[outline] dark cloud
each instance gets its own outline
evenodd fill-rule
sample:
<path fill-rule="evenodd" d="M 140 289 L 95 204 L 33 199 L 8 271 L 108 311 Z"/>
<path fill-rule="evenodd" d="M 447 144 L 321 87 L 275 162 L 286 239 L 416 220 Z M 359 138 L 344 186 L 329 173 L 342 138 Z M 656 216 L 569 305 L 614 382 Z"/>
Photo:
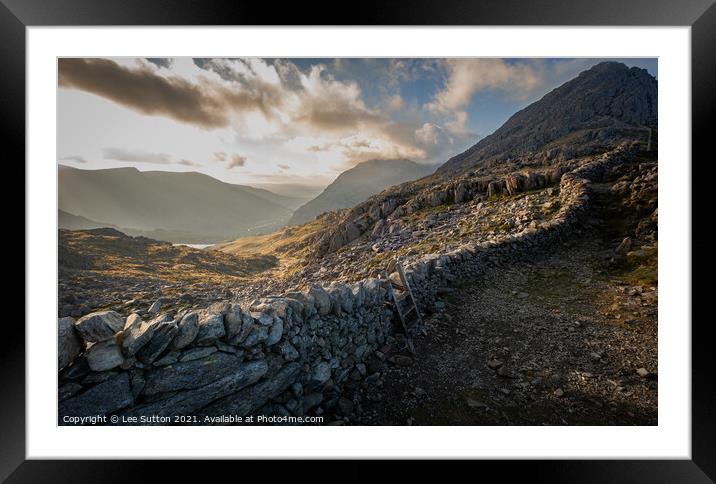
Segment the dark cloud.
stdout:
<path fill-rule="evenodd" d="M 247 160 L 247 158 L 243 156 L 237 154 L 233 154 L 227 166 L 228 169 L 236 168 L 244 166 Z"/>
<path fill-rule="evenodd" d="M 179 77 L 163 77 L 146 66 L 140 66 L 133 68 L 124 67 L 109 59 L 92 59 L 66 58 L 59 60 L 59 87 L 79 89 L 104 97 L 143 114 L 167 116 L 176 120 L 197 125 L 203 128 L 216 128 L 228 125 L 230 112 L 235 109 L 258 109 L 267 114 L 268 108 L 278 101 L 270 89 L 257 89 L 253 91 L 231 89 L 203 78 L 196 84 Z"/>
<path fill-rule="evenodd" d="M 159 67 L 170 68 L 174 61 L 173 58 L 146 58 L 147 61 L 152 63 L 158 66 Z"/>

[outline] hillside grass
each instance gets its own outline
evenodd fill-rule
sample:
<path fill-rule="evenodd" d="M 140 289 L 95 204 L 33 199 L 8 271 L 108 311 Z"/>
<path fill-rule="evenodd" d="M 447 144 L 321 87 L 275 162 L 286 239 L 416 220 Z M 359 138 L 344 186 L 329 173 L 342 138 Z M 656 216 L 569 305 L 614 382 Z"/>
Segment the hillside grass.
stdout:
<path fill-rule="evenodd" d="M 142 237 L 132 237 L 114 230 L 101 229 L 81 231 L 60 230 L 58 243 L 60 271 L 67 273 L 89 273 L 116 278 L 142 279 L 153 278 L 173 283 L 178 282 L 202 282 L 221 283 L 230 280 L 242 280 L 254 274 L 270 269 L 276 265 L 276 258 L 266 255 L 259 255 L 244 257 L 213 251 L 196 249 L 185 246 L 175 246 L 171 244 Z"/>

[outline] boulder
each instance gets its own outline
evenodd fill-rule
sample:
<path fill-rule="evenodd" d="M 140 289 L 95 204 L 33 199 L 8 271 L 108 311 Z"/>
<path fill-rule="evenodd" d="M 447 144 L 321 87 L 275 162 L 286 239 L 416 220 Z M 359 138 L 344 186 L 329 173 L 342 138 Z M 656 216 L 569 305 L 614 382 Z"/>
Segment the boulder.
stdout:
<path fill-rule="evenodd" d="M 75 323 L 75 328 L 82 339 L 88 342 L 97 342 L 107 340 L 113 338 L 117 332 L 123 329 L 125 322 L 123 317 L 118 313 L 114 311 L 102 311 L 89 314 L 79 319 Z"/>
<path fill-rule="evenodd" d="M 177 326 L 177 332 L 171 344 L 173 349 L 181 349 L 192 343 L 195 339 L 199 331 L 199 320 L 197 312 L 190 312 L 183 316 Z"/>
<path fill-rule="evenodd" d="M 194 344 L 201 346 L 208 346 L 212 345 L 226 334 L 224 326 L 224 318 L 222 314 L 205 314 L 199 321 L 199 330 Z"/>
<path fill-rule="evenodd" d="M 58 371 L 69 365 L 79 354 L 83 348 L 83 344 L 76 332 L 74 319 L 70 317 L 58 318 Z"/>
<path fill-rule="evenodd" d="M 192 389 L 201 387 L 240 370 L 243 364 L 241 358 L 227 353 L 219 352 L 213 352 L 207 356 L 189 361 L 182 361 L 171 366 L 153 369 L 147 372 L 145 376 L 146 382 L 143 391 L 143 395 L 153 395 L 166 392 Z"/>
<path fill-rule="evenodd" d="M 254 385 L 244 389 L 237 393 L 220 399 L 202 409 L 201 413 L 208 416 L 223 415 L 238 415 L 243 416 L 248 415 L 254 412 L 264 405 L 271 399 L 279 395 L 295 382 L 300 373 L 301 365 L 296 362 L 287 364 L 283 367 L 272 377 Z"/>
<path fill-rule="evenodd" d="M 91 388 L 85 392 L 79 395 L 59 403 L 59 424 L 63 423 L 62 417 L 67 416 L 83 417 L 97 415 L 105 415 L 126 407 L 130 406 L 135 402 L 131 391 L 128 373 L 123 372 Z"/>
<path fill-rule="evenodd" d="M 314 368 L 307 386 L 310 390 L 314 390 L 324 385 L 331 377 L 331 368 L 329 363 L 325 361 L 320 361 Z"/>
<path fill-rule="evenodd" d="M 177 325 L 172 321 L 157 324 L 152 339 L 139 350 L 136 356 L 139 361 L 147 365 L 151 364 L 167 347 L 170 344 L 178 330 Z"/>
<path fill-rule="evenodd" d="M 131 314 L 126 321 L 125 328 L 123 334 L 122 346 L 127 356 L 130 357 L 134 355 L 146 344 L 151 340 L 155 330 L 156 325 L 148 322 L 144 322 L 138 314 Z"/>
<path fill-rule="evenodd" d="M 87 361 L 90 369 L 95 372 L 104 371 L 120 366 L 124 360 L 120 346 L 115 339 L 109 339 L 93 344 L 86 352 Z"/>
<path fill-rule="evenodd" d="M 146 416 L 155 415 L 167 417 L 184 414 L 197 414 L 197 412 L 215 401 L 225 397 L 231 401 L 238 399 L 244 404 L 252 403 L 239 391 L 247 387 L 254 388 L 259 385 L 251 386 L 265 375 L 267 370 L 267 364 L 265 360 L 256 360 L 244 364 L 237 368 L 232 366 L 233 371 L 226 375 L 209 383 L 202 382 L 203 386 L 180 392 L 165 399 L 152 403 L 135 407 L 124 414 L 128 416 Z M 200 414 L 206 414 L 206 410 L 202 410 Z M 211 356 L 223 355 L 222 352 Z"/>
<path fill-rule="evenodd" d="M 284 326 L 283 321 L 280 317 L 274 315 L 274 320 L 273 324 L 270 329 L 265 343 L 267 346 L 271 346 L 279 342 L 283 334 L 283 330 Z"/>
<path fill-rule="evenodd" d="M 318 311 L 319 315 L 324 316 L 328 314 L 331 311 L 332 303 L 331 299 L 329 295 L 324 289 L 319 286 L 310 286 L 308 293 L 314 298 L 317 311 Z"/>

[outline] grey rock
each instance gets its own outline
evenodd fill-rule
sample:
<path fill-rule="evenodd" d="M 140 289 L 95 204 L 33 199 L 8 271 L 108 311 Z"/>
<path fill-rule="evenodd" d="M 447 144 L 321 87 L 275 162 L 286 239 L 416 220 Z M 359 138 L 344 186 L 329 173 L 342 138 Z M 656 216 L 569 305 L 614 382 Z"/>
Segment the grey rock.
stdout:
<path fill-rule="evenodd" d="M 310 287 L 308 292 L 314 299 L 317 311 L 322 316 L 327 315 L 331 311 L 332 303 L 331 299 L 328 293 L 322 288 L 314 285 Z"/>
<path fill-rule="evenodd" d="M 74 319 L 70 317 L 58 318 L 58 371 L 72 363 L 82 350 L 83 344 L 76 332 Z"/>
<path fill-rule="evenodd" d="M 249 313 L 241 313 L 240 319 L 236 320 L 234 316 L 230 313 L 225 316 L 225 321 L 231 317 L 231 323 L 227 326 L 225 323 L 225 327 L 227 332 L 226 338 L 229 344 L 235 345 L 239 345 L 244 342 L 254 329 L 255 325 L 254 320 Z M 230 326 L 231 331 L 228 330 Z"/>
<path fill-rule="evenodd" d="M 177 362 L 180 354 L 178 351 L 171 351 L 165 355 L 161 358 L 155 361 L 154 361 L 153 365 L 158 367 L 159 366 L 164 366 L 171 365 Z"/>
<path fill-rule="evenodd" d="M 207 415 L 225 415 L 232 414 L 244 416 L 253 412 L 262 406 L 271 399 L 276 397 L 288 388 L 296 379 L 300 373 L 301 365 L 296 362 L 285 365 L 272 377 L 242 390 L 236 394 L 225 397 L 213 403 L 202 410 L 202 414 Z"/>
<path fill-rule="evenodd" d="M 132 405 L 134 401 L 130 386 L 128 373 L 122 372 L 116 376 L 91 388 L 85 392 L 79 395 L 59 403 L 59 423 L 63 425 L 62 416 L 74 416 L 81 417 L 95 415 L 104 415 Z"/>
<path fill-rule="evenodd" d="M 242 363 L 241 358 L 222 352 L 216 352 L 215 347 L 213 353 L 203 358 L 176 363 L 170 367 L 163 367 L 150 370 L 145 376 L 146 383 L 143 394 L 148 395 L 180 390 L 194 389 L 203 386 L 240 370 Z"/>
<path fill-rule="evenodd" d="M 177 332 L 171 343 L 171 347 L 174 349 L 181 349 L 192 343 L 195 339 L 199 331 L 199 320 L 197 312 L 190 312 L 183 316 L 177 326 L 178 328 Z"/>
<path fill-rule="evenodd" d="M 161 303 L 160 301 L 156 301 L 148 308 L 147 313 L 150 314 L 157 314 L 160 312 L 161 308 Z"/>
<path fill-rule="evenodd" d="M 308 386 L 312 389 L 318 388 L 325 384 L 331 377 L 331 367 L 329 363 L 325 361 L 320 361 L 314 368 L 310 378 Z"/>
<path fill-rule="evenodd" d="M 279 346 L 280 353 L 284 360 L 289 361 L 293 361 L 299 358 L 300 354 L 292 344 L 288 341 L 284 340 Z"/>
<path fill-rule="evenodd" d="M 203 386 L 180 392 L 165 399 L 133 408 L 124 415 L 131 416 L 151 415 L 168 416 L 183 414 L 196 414 L 201 408 L 208 407 L 202 410 L 200 414 L 212 413 L 210 404 L 225 397 L 230 401 L 240 399 L 242 404 L 251 403 L 244 399 L 239 391 L 257 382 L 267 372 L 267 363 L 261 359 L 243 364 L 239 367 L 232 367 L 232 371 L 224 376 L 209 383 L 204 382 Z M 259 385 L 255 385 L 249 388 L 254 388 Z M 149 385 L 149 378 L 146 383 Z M 221 415 L 228 415 L 228 412 Z"/>
<path fill-rule="evenodd" d="M 268 334 L 268 336 L 265 342 L 266 346 L 271 346 L 279 342 L 282 336 L 284 326 L 283 321 L 280 317 L 276 316 Z"/>
<path fill-rule="evenodd" d="M 178 360 L 182 362 L 191 361 L 204 358 L 216 352 L 218 348 L 211 346 L 207 347 L 202 347 L 192 348 L 184 352 Z"/>
<path fill-rule="evenodd" d="M 123 363 L 124 359 L 119 345 L 115 339 L 109 339 L 93 344 L 86 352 L 86 356 L 88 364 L 91 370 L 96 372 L 109 370 L 119 366 Z"/>
<path fill-rule="evenodd" d="M 95 342 L 107 340 L 113 338 L 124 326 L 124 318 L 118 313 L 114 311 L 102 311 L 92 313 L 82 317 L 75 322 L 75 328 L 82 339 L 88 342 Z"/>
<path fill-rule="evenodd" d="M 256 345 L 267 340 L 269 335 L 269 328 L 265 326 L 254 326 L 253 330 L 241 345 L 248 348 Z"/>
<path fill-rule="evenodd" d="M 139 350 L 136 356 L 139 361 L 146 365 L 151 364 L 167 347 L 171 342 L 178 330 L 177 325 L 173 322 L 164 322 L 157 325 L 152 339 Z"/>
<path fill-rule="evenodd" d="M 199 320 L 199 331 L 194 343 L 200 346 L 208 346 L 212 345 L 226 334 L 224 326 L 223 315 L 221 314 L 207 314 Z"/>
<path fill-rule="evenodd" d="M 138 314 L 131 314 L 126 321 L 125 328 L 123 334 L 122 346 L 128 356 L 133 356 L 146 344 L 151 340 L 155 330 L 156 325 L 148 322 L 144 322 Z"/>

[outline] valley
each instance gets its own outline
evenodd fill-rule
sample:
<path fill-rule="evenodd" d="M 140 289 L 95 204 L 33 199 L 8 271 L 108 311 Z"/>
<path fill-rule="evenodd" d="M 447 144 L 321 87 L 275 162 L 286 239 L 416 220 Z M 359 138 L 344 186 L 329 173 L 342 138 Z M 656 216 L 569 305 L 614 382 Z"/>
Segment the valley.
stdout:
<path fill-rule="evenodd" d="M 61 209 L 82 219 L 65 218 L 75 225 L 109 219 L 117 227 L 59 231 L 59 317 L 85 339 L 67 336 L 72 355 L 60 373 L 61 413 L 71 414 L 101 399 L 104 413 L 168 415 L 176 411 L 207 415 L 236 414 L 249 415 L 324 416 L 330 425 L 657 425 L 658 185 L 657 81 L 644 70 L 607 61 L 592 67 L 512 116 L 502 127 L 436 169 L 400 160 L 396 179 L 388 178 L 384 161 L 367 162 L 344 173 L 311 202 L 291 206 L 284 199 L 193 175 L 200 196 L 180 196 L 181 190 L 135 190 L 131 202 L 154 207 L 137 219 L 113 183 L 91 195 L 107 202 L 78 214 L 82 192 L 77 181 L 61 198 Z M 421 321 L 406 334 L 397 320 L 388 265 L 398 258 L 418 303 Z M 212 232 L 212 245 L 201 250 L 126 234 L 116 228 L 143 219 L 140 230 Z M 202 208 L 186 206 L 186 198 L 209 200 Z M 153 211 L 155 206 L 181 208 L 182 214 Z M 126 170 L 122 177 L 145 177 Z M 161 229 L 150 222 L 164 217 Z M 204 243 L 186 238 L 176 243 Z M 70 177 L 89 176 L 65 170 Z"/>

